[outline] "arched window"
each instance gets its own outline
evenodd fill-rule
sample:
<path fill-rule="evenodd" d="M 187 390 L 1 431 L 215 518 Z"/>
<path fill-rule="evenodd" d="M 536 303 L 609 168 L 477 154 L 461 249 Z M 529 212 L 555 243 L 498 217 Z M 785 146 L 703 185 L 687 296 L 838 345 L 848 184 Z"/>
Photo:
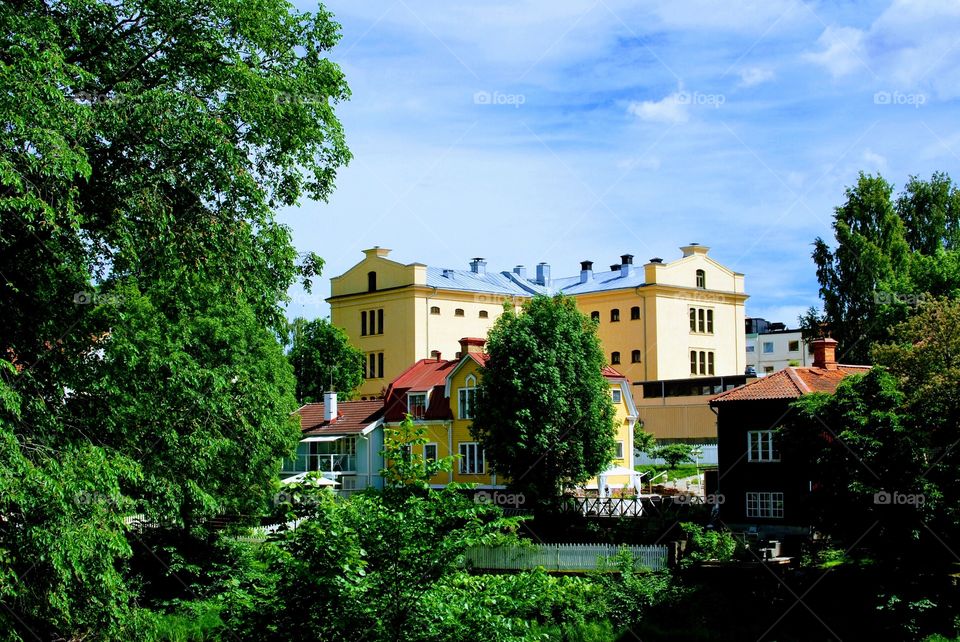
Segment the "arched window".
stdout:
<path fill-rule="evenodd" d="M 611 363 L 612 365 L 616 365 L 621 363 L 620 357 L 620 353 L 615 351 L 611 353 Z"/>
<path fill-rule="evenodd" d="M 699 268 L 696 272 L 696 287 L 700 289 L 705 289 L 706 285 L 705 281 L 706 279 L 705 275 L 705 271 Z"/>
<path fill-rule="evenodd" d="M 610 321 L 613 322 L 619 322 L 620 320 L 620 313 L 619 309 L 612 309 L 610 313 Z"/>
<path fill-rule="evenodd" d="M 464 317 L 465 313 L 463 309 L 458 308 L 456 309 L 455 310 L 455 316 L 460 317 Z"/>
<path fill-rule="evenodd" d="M 480 310 L 482 311 L 479 311 L 479 318 L 481 318 L 485 319 L 489 317 L 488 311 L 484 310 Z"/>
<path fill-rule="evenodd" d="M 377 290 L 377 275 L 375 271 L 369 271 L 368 274 L 368 292 L 373 292 Z"/>
<path fill-rule="evenodd" d="M 638 306 L 633 306 L 631 309 L 631 320 L 639 320 L 640 318 L 640 307 Z"/>
<path fill-rule="evenodd" d="M 465 386 L 458 391 L 458 417 L 461 419 L 472 419 L 474 416 L 474 409 L 476 398 L 476 378 L 472 375 L 468 375 L 465 380 Z"/>
<path fill-rule="evenodd" d="M 430 313 L 433 315 L 439 315 L 440 313 L 440 308 L 437 306 L 432 306 L 430 309 Z"/>
<path fill-rule="evenodd" d="M 591 314 L 591 320 L 595 322 L 599 323 L 600 319 L 600 315 L 599 311 L 592 311 Z"/>
<path fill-rule="evenodd" d="M 641 361 L 641 351 L 639 350 L 633 350 L 631 353 L 631 362 L 634 363 L 640 363 Z"/>

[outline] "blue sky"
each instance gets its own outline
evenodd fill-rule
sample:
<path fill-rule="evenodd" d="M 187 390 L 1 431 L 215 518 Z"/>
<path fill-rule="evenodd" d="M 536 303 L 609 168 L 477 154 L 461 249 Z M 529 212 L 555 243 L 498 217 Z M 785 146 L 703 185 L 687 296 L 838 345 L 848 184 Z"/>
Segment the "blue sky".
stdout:
<path fill-rule="evenodd" d="M 311 296 L 296 289 L 287 313 L 311 318 L 328 314 L 329 279 L 362 259 L 361 250 L 376 245 L 392 248 L 391 259 L 465 269 L 471 256 L 485 257 L 491 270 L 548 261 L 557 275 L 574 275 L 584 259 L 605 267 L 630 252 L 640 264 L 652 257 L 678 258 L 680 246 L 694 241 L 710 246 L 713 258 L 746 275 L 747 314 L 795 324 L 797 315 L 818 300 L 810 245 L 818 235 L 831 239 L 832 212 L 860 171 L 879 172 L 899 188 L 911 174 L 927 177 L 938 169 L 960 179 L 960 1 L 806 2 L 787 0 L 550 1 L 336 0 L 326 4 L 342 25 L 343 39 L 330 56 L 343 67 L 354 96 L 338 109 L 354 159 L 340 174 L 330 203 L 309 202 L 280 214 L 301 251 L 317 251 L 327 264 Z"/>

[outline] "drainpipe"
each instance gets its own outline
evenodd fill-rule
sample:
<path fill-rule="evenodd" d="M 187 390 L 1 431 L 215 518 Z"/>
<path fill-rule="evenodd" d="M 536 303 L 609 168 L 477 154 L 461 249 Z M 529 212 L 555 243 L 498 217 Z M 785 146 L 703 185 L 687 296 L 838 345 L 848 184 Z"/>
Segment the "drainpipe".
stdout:
<path fill-rule="evenodd" d="M 645 354 L 642 355 L 643 359 L 644 381 L 649 381 L 649 376 L 648 368 L 649 360 L 648 356 L 649 352 L 647 338 L 647 312 L 647 297 L 643 297 L 643 316 L 642 320 L 643 326 L 644 350 Z M 635 287 L 635 295 L 640 296 L 640 286 Z"/>
<path fill-rule="evenodd" d="M 429 340 L 430 310 L 431 297 L 435 297 L 438 291 L 438 287 L 434 285 L 432 294 L 426 297 L 426 310 L 425 333 L 425 353 L 423 358 L 429 358 L 430 356 Z"/>

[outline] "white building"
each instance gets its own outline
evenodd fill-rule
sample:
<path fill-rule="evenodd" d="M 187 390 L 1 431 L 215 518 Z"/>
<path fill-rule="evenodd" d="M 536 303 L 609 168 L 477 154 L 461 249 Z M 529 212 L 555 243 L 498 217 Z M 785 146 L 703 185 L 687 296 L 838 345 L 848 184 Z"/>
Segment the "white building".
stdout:
<path fill-rule="evenodd" d="M 746 318 L 746 361 L 748 375 L 752 367 L 756 375 L 761 377 L 778 371 L 786 367 L 803 367 L 811 365 L 813 356 L 810 347 L 803 339 L 801 329 L 789 329 L 782 323 L 772 323 L 760 318 Z"/>

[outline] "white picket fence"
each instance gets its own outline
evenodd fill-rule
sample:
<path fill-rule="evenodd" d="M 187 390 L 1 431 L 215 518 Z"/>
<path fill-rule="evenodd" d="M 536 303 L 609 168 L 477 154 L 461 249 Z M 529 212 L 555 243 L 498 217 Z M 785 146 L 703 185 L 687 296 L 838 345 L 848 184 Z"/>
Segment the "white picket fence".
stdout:
<path fill-rule="evenodd" d="M 612 558 L 624 547 L 634 556 L 635 566 L 653 570 L 661 570 L 666 567 L 668 558 L 668 548 L 664 546 L 623 546 L 596 544 L 541 544 L 528 547 L 474 547 L 467 552 L 467 560 L 474 568 L 493 570 L 527 570 L 542 566 L 545 570 L 560 571 L 581 571 L 594 570 L 601 567 L 604 559 Z"/>

